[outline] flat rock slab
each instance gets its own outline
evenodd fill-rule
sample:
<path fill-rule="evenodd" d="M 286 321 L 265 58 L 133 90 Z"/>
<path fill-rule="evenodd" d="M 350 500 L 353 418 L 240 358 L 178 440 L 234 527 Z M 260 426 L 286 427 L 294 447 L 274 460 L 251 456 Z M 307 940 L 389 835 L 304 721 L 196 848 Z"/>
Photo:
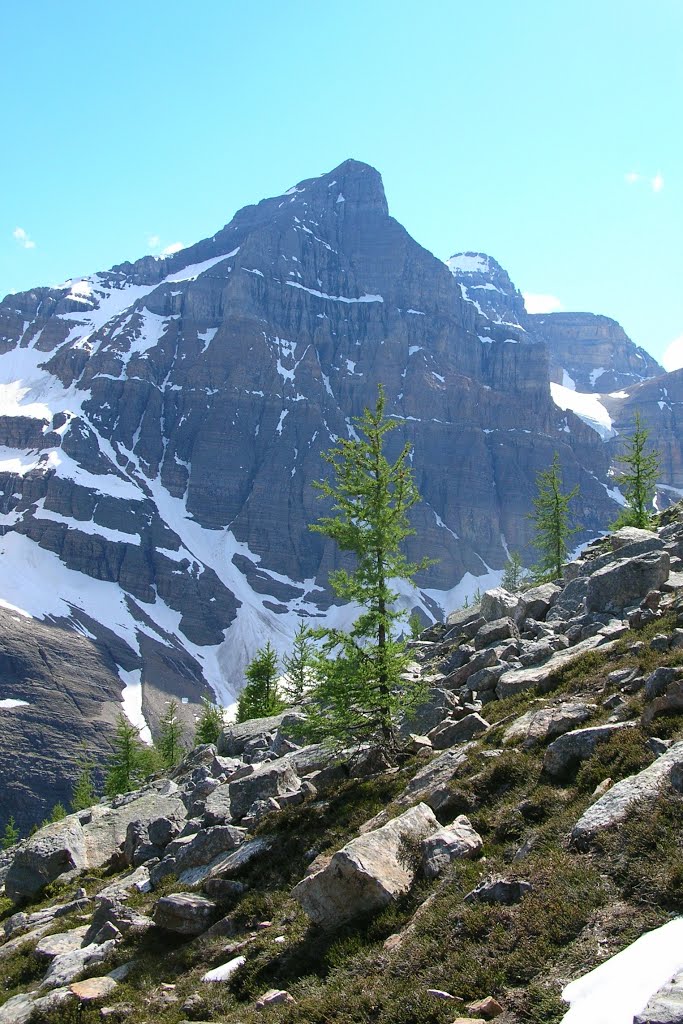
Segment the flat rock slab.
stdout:
<path fill-rule="evenodd" d="M 550 687 L 553 675 L 559 670 L 571 665 L 585 654 L 602 645 L 602 650 L 606 653 L 614 648 L 616 641 L 605 642 L 605 637 L 599 634 L 578 643 L 572 647 L 556 653 L 547 661 L 541 665 L 526 669 L 514 669 L 502 675 L 496 688 L 496 694 L 499 699 L 503 699 L 521 692 L 537 687 L 540 692 L 546 692 Z"/>
<path fill-rule="evenodd" d="M 117 982 L 111 977 L 106 975 L 101 977 L 96 977 L 73 983 L 69 986 L 70 990 L 77 998 L 81 1002 L 92 1002 L 109 996 L 117 987 Z"/>
<path fill-rule="evenodd" d="M 558 737 L 566 732 L 573 730 L 591 717 L 597 710 L 597 705 L 577 702 L 564 702 L 560 704 L 528 711 L 509 726 L 502 739 L 505 745 L 520 744 L 525 750 Z"/>
<path fill-rule="evenodd" d="M 543 767 L 546 772 L 554 778 L 560 778 L 568 774 L 577 763 L 584 760 L 593 754 L 597 746 L 609 740 L 624 729 L 634 728 L 638 723 L 634 721 L 629 721 L 604 725 L 571 731 L 564 734 L 550 744 L 544 755 Z"/>
<path fill-rule="evenodd" d="M 239 873 L 245 867 L 255 859 L 267 853 L 272 847 L 275 841 L 273 837 L 267 836 L 260 836 L 243 843 L 233 852 L 224 854 L 215 859 L 209 867 L 207 878 L 228 878 Z"/>
<path fill-rule="evenodd" d="M 0 1024 L 25 1024 L 30 1021 L 41 1021 L 41 1013 L 46 1013 L 65 1002 L 75 999 L 69 988 L 63 987 L 42 996 L 32 993 L 22 993 L 7 1000 L 0 1008 Z"/>
<path fill-rule="evenodd" d="M 570 838 L 573 844 L 580 848 L 587 846 L 595 835 L 601 830 L 612 827 L 624 821 L 640 801 L 654 801 L 663 790 L 674 781 L 676 788 L 680 792 L 680 773 L 683 768 L 683 741 L 673 744 L 669 750 L 641 772 L 618 782 L 585 811 L 572 830 Z"/>
<path fill-rule="evenodd" d="M 77 980 L 83 972 L 94 964 L 104 961 L 113 951 L 116 945 L 115 940 L 110 940 L 99 945 L 92 944 L 55 957 L 41 984 L 41 988 L 55 988 L 66 986 Z"/>
<path fill-rule="evenodd" d="M 325 928 L 332 928 L 359 915 L 379 910 L 410 889 L 414 876 L 414 871 L 406 854 L 406 844 L 417 843 L 438 829 L 438 822 L 430 808 L 421 803 L 374 831 L 368 832 L 353 840 L 332 856 L 328 865 L 317 872 L 304 878 L 293 890 L 292 894 L 313 922 Z"/>
<path fill-rule="evenodd" d="M 36 956 L 50 959 L 63 954 L 72 952 L 81 948 L 88 926 L 86 925 L 67 932 L 49 935 L 39 941 L 34 950 Z"/>

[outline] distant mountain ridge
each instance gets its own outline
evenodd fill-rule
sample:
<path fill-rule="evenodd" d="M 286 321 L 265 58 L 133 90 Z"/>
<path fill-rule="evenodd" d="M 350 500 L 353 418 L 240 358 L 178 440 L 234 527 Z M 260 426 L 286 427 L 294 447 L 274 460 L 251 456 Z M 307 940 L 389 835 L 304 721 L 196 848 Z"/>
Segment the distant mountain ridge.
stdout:
<path fill-rule="evenodd" d="M 243 209 L 217 234 L 164 259 L 149 257 L 61 285 L 8 296 L 0 305 L 0 596 L 6 607 L 83 634 L 117 670 L 128 715 L 154 731 L 170 695 L 182 700 L 188 721 L 203 694 L 231 701 L 242 685 L 244 664 L 267 636 L 284 651 L 300 616 L 343 621 L 350 611 L 333 604 L 326 577 L 340 557 L 329 542 L 307 530 L 323 510 L 310 484 L 325 472 L 321 456 L 339 436 L 353 436 L 353 418 L 374 402 L 379 381 L 386 387 L 389 414 L 398 421 L 391 443 L 414 445 L 413 468 L 424 501 L 416 507 L 409 555 L 439 560 L 402 599 L 428 619 L 449 611 L 467 595 L 496 583 L 511 548 L 533 559 L 527 518 L 537 474 L 559 449 L 567 486 L 582 487 L 577 515 L 585 538 L 602 530 L 617 510 L 610 470 L 616 432 L 627 428 L 634 404 L 642 405 L 666 454 L 663 483 L 682 488 L 677 374 L 663 375 L 615 326 L 599 344 L 586 339 L 585 323 L 525 314 L 522 297 L 500 265 L 483 254 L 460 254 L 444 264 L 412 239 L 389 214 L 380 174 L 368 165 L 350 159 L 328 174 L 303 181 L 283 194 Z M 597 417 L 607 416 L 611 425 L 597 432 L 571 387 L 551 395 L 561 365 L 578 389 L 597 358 L 601 372 L 592 383 L 623 381 L 622 397 L 592 395 Z M 11 699 L 31 686 L 4 673 L 1 694 Z M 569 362 L 574 343 L 587 351 Z M 19 712 L 30 729 L 30 710 Z"/>

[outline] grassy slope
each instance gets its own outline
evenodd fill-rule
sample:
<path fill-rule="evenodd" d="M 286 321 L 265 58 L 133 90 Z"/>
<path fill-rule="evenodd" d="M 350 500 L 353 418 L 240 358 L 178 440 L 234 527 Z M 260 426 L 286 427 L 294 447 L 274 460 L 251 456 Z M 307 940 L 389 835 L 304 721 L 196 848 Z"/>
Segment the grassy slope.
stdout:
<path fill-rule="evenodd" d="M 542 752 L 511 749 L 496 757 L 489 752 L 500 745 L 503 727 L 491 730 L 453 784 L 453 802 L 445 823 L 464 811 L 485 840 L 483 861 L 457 863 L 449 876 L 432 883 L 418 881 L 408 896 L 379 915 L 327 935 L 313 929 L 289 893 L 311 859 L 312 852 L 332 852 L 355 835 L 360 825 L 391 803 L 417 766 L 409 763 L 399 773 L 344 784 L 325 802 L 292 808 L 262 823 L 259 831 L 277 834 L 275 850 L 241 877 L 251 889 L 223 911 L 230 920 L 223 937 L 190 941 L 151 934 L 122 943 L 112 964 L 136 959 L 135 969 L 107 1003 L 131 1003 L 130 1021 L 175 1024 L 189 1015 L 181 1009 L 185 997 L 198 991 L 204 1002 L 197 1012 L 202 1019 L 247 1024 L 265 1017 L 253 1009 L 254 1000 L 270 987 L 287 988 L 297 1004 L 269 1008 L 267 1020 L 295 1024 L 413 1024 L 447 1024 L 463 1005 L 427 995 L 429 987 L 445 990 L 466 1001 L 494 994 L 506 1009 L 499 1022 L 558 1022 L 566 1009 L 559 996 L 563 985 L 683 909 L 683 800 L 662 797 L 656 809 L 644 809 L 587 855 L 568 851 L 565 834 L 590 802 L 593 787 L 608 776 L 615 782 L 652 761 L 643 730 L 632 729 L 600 747 L 572 778 L 556 784 L 542 775 Z M 486 707 L 494 724 L 542 702 L 579 694 L 600 703 L 611 691 L 605 677 L 612 669 L 636 665 L 646 672 L 661 664 L 683 664 L 681 652 L 654 653 L 646 643 L 653 634 L 673 629 L 674 615 L 635 635 L 630 633 L 611 656 L 593 652 L 556 678 L 554 691 L 540 698 L 532 691 Z M 532 881 L 534 891 L 515 907 L 464 905 L 463 896 L 485 875 L 498 872 Z M 41 976 L 31 952 L 21 951 L 0 963 L 0 1003 Z M 201 974 L 243 951 L 248 961 L 229 984 L 201 984 Z M 99 1008 L 66 1006 L 52 1012 L 46 1022 L 99 1022 Z M 683 738 L 683 717 L 657 718 L 648 733 Z M 412 921 L 401 942 L 389 952 L 383 944 L 388 937 L 402 931 Z M 84 881 L 91 894 L 106 883 L 95 873 Z M 148 911 L 155 897 L 138 895 L 129 902 Z M 630 697 L 629 717 L 638 716 L 642 697 Z M 53 931 L 84 922 L 60 919 Z M 639 653 L 628 653 L 635 639 L 645 641 Z M 601 708 L 588 725 L 604 720 L 608 713 Z M 514 854 L 526 842 L 530 852 L 519 860 Z M 163 892 L 182 888 L 167 878 Z M 40 905 L 56 900 L 58 890 Z"/>

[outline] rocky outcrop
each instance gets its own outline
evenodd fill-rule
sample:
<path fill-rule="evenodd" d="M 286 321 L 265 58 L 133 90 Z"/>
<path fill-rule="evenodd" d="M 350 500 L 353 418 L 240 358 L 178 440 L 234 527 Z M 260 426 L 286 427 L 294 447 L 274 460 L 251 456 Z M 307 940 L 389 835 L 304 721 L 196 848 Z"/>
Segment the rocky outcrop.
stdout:
<path fill-rule="evenodd" d="M 123 859 L 123 846 L 130 823 L 146 824 L 162 816 L 185 819 L 185 808 L 172 782 L 163 782 L 146 790 L 118 799 L 111 805 L 96 805 L 88 810 L 71 815 L 40 830 L 36 836 L 22 842 L 14 856 L 5 879 L 5 891 L 13 901 L 18 902 L 35 894 L 48 883 L 69 871 L 102 867 L 116 857 Z"/>
<path fill-rule="evenodd" d="M 637 775 L 631 776 L 617 783 L 587 809 L 571 831 L 571 840 L 578 847 L 585 847 L 601 830 L 613 827 L 623 821 L 639 801 L 653 802 L 660 793 L 670 786 L 678 792 L 683 792 L 683 743 L 679 742 Z"/>
<path fill-rule="evenodd" d="M 662 369 L 650 355 L 631 341 L 617 322 L 607 317 L 586 313 L 531 314 L 526 323 L 545 340 L 549 350 L 551 380 L 566 385 L 568 377 L 577 391 L 603 394 L 622 390 L 663 374 Z"/>
<path fill-rule="evenodd" d="M 313 922 L 325 928 L 332 928 L 353 918 L 384 907 L 410 888 L 414 874 L 408 849 L 411 843 L 418 843 L 439 827 L 432 811 L 424 804 L 420 804 L 379 828 L 351 841 L 341 850 L 334 854 L 327 866 L 303 879 L 291 892 Z"/>

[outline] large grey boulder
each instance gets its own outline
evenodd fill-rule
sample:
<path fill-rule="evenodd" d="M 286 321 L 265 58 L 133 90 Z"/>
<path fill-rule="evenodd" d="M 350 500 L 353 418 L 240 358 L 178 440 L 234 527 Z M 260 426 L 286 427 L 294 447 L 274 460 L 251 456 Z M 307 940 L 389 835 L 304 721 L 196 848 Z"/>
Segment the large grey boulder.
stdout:
<path fill-rule="evenodd" d="M 553 623 L 565 621 L 585 611 L 585 604 L 588 587 L 588 576 L 580 576 L 569 581 L 556 598 L 546 617 L 547 623 Z"/>
<path fill-rule="evenodd" d="M 557 583 L 546 583 L 522 592 L 519 596 L 521 619 L 543 620 L 546 616 L 562 589 Z"/>
<path fill-rule="evenodd" d="M 428 738 L 431 742 L 434 749 L 443 749 L 467 742 L 489 730 L 489 723 L 477 713 L 472 713 L 457 721 L 445 721 L 428 733 Z"/>
<path fill-rule="evenodd" d="M 501 587 L 485 591 L 481 601 L 480 612 L 482 617 L 488 622 L 507 617 L 513 618 L 517 623 L 523 619 L 523 610 L 519 595 L 513 594 Z"/>
<path fill-rule="evenodd" d="M 487 623 L 480 628 L 474 638 L 474 645 L 476 650 L 480 650 L 494 644 L 510 639 L 519 640 L 519 630 L 514 620 L 508 616 L 493 620 Z"/>
<path fill-rule="evenodd" d="M 620 558 L 594 573 L 589 577 L 586 598 L 586 607 L 588 611 L 610 611 L 621 612 L 625 608 L 639 603 L 652 590 L 656 590 L 668 579 L 670 568 L 670 557 L 667 551 L 656 551 L 631 558 Z"/>
<path fill-rule="evenodd" d="M 546 750 L 543 765 L 545 771 L 550 775 L 557 778 L 565 777 L 577 763 L 591 756 L 599 744 L 607 741 L 623 730 L 635 727 L 637 722 L 630 721 L 602 725 L 568 732 L 553 741 Z"/>
<path fill-rule="evenodd" d="M 673 744 L 670 749 L 642 771 L 617 783 L 587 809 L 571 831 L 571 842 L 579 848 L 587 846 L 595 835 L 602 830 L 613 827 L 624 821 L 639 802 L 653 802 L 660 793 L 671 787 L 677 792 L 683 792 L 683 741 Z"/>
<path fill-rule="evenodd" d="M 441 685 L 453 690 L 457 689 L 467 683 L 469 678 L 483 669 L 498 664 L 498 657 L 494 648 L 488 648 L 479 652 L 472 657 L 462 666 L 451 673 L 442 681 Z"/>
<path fill-rule="evenodd" d="M 73 814 L 61 821 L 44 827 L 29 840 L 21 844 L 13 859 L 5 879 L 5 890 L 8 897 L 16 903 L 37 893 L 42 887 L 51 882 L 65 872 L 89 866 L 84 833 L 79 814 Z"/>
<path fill-rule="evenodd" d="M 421 803 L 379 828 L 354 839 L 332 857 L 327 866 L 303 879 L 293 890 L 292 894 L 312 921 L 328 930 L 360 915 L 379 910 L 409 890 L 414 878 L 414 869 L 411 863 L 410 846 L 419 843 L 429 834 L 437 830 L 438 822 L 433 813 L 426 805 Z"/>
<path fill-rule="evenodd" d="M 280 796 L 297 791 L 301 785 L 301 781 L 291 765 L 277 761 L 260 764 L 252 774 L 227 784 L 230 810 L 233 820 L 239 820 L 244 816 L 255 801 Z"/>
<path fill-rule="evenodd" d="M 213 921 L 216 915 L 216 906 L 215 902 L 203 896 L 192 893 L 177 893 L 159 899 L 155 907 L 153 916 L 155 924 L 163 929 L 184 935 L 198 935 L 206 931 Z"/>
<path fill-rule="evenodd" d="M 578 702 L 565 702 L 558 704 L 528 711 L 513 722 L 507 729 L 502 739 L 505 745 L 520 744 L 523 749 L 529 749 L 534 746 L 556 738 L 565 733 L 575 729 L 592 716 L 597 710 L 597 705 Z"/>
<path fill-rule="evenodd" d="M 434 878 L 443 873 L 454 860 L 477 857 L 484 843 L 465 815 L 459 815 L 452 824 L 439 829 L 422 842 L 422 871 L 426 878 Z"/>
<path fill-rule="evenodd" d="M 415 708 L 411 715 L 403 720 L 399 729 L 401 736 L 407 736 L 411 733 L 417 733 L 424 736 L 446 718 L 458 707 L 457 697 L 449 690 L 438 686 L 428 689 L 427 700 Z"/>
<path fill-rule="evenodd" d="M 145 825 L 163 816 L 181 822 L 186 818 L 186 810 L 174 783 L 164 782 L 116 799 L 112 805 L 95 805 L 88 810 L 69 815 L 60 821 L 46 826 L 20 845 L 7 874 L 5 882 L 6 893 L 16 903 L 37 893 L 46 884 L 68 871 L 102 867 L 121 852 L 130 822 L 138 822 Z"/>
<path fill-rule="evenodd" d="M 289 736 L 295 723 L 303 716 L 290 708 L 277 715 L 253 719 L 224 728 L 218 740 L 217 747 L 218 754 L 229 757 L 240 757 L 248 746 L 259 740 L 266 740 L 269 747 L 276 733 Z"/>

